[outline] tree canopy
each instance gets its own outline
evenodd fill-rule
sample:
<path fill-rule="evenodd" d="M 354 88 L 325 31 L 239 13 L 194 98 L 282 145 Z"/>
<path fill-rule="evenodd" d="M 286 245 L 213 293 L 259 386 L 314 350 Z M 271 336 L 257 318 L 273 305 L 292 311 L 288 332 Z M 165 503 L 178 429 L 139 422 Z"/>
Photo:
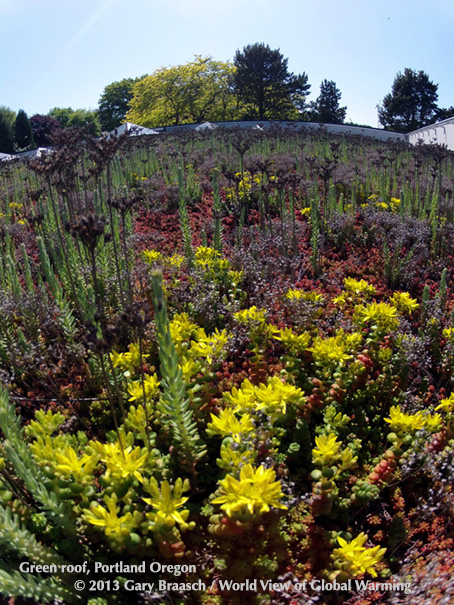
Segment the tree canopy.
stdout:
<path fill-rule="evenodd" d="M 30 122 L 35 143 L 38 147 L 44 147 L 52 144 L 52 137 L 60 131 L 61 129 L 60 123 L 54 118 L 40 114 L 36 114 L 30 117 Z"/>
<path fill-rule="evenodd" d="M 86 128 L 89 133 L 94 136 L 99 136 L 101 131 L 98 115 L 96 111 L 83 109 L 61 108 L 56 107 L 48 112 L 48 116 L 54 118 L 59 123 L 62 128 L 79 127 Z"/>
<path fill-rule="evenodd" d="M 234 68 L 232 64 L 228 62 L 215 61 L 210 57 L 196 56 L 194 61 L 186 64 L 167 68 L 160 68 L 134 85 L 133 90 L 134 95 L 130 104 L 131 108 L 126 117 L 131 122 L 148 127 L 228 120 L 234 118 L 235 100 L 232 91 L 232 83 Z"/>
<path fill-rule="evenodd" d="M 111 131 L 116 128 L 124 122 L 128 111 L 130 102 L 133 97 L 133 88 L 134 84 L 143 79 L 145 76 L 138 78 L 126 78 L 120 81 L 112 83 L 105 87 L 99 101 L 99 119 L 101 127 L 103 131 Z"/>
<path fill-rule="evenodd" d="M 341 93 L 334 81 L 329 81 L 325 79 L 321 84 L 320 89 L 320 94 L 312 106 L 312 112 L 311 119 L 320 123 L 341 124 L 345 121 L 347 107 L 340 107 L 339 102 L 341 97 Z"/>
<path fill-rule="evenodd" d="M 236 70 L 234 78 L 234 87 L 238 100 L 244 106 L 243 117 L 250 119 L 295 119 L 299 117 L 306 107 L 306 98 L 310 88 L 307 74 L 295 75 L 288 71 L 288 59 L 284 58 L 279 49 L 271 50 L 269 46 L 262 43 L 256 43 L 244 47 L 242 51 L 237 50 L 234 59 Z"/>
<path fill-rule="evenodd" d="M 430 81 L 428 75 L 423 71 L 415 71 L 406 67 L 403 74 L 399 72 L 394 81 L 391 92 L 384 97 L 382 104 L 378 111 L 380 123 L 386 128 L 406 133 L 427 125 L 433 122 L 437 114 L 438 85 Z"/>

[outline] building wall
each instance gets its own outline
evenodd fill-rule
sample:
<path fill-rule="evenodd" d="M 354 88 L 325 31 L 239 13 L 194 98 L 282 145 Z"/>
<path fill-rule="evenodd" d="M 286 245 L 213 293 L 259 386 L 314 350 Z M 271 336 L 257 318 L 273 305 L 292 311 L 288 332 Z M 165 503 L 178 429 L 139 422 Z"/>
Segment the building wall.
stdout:
<path fill-rule="evenodd" d="M 337 134 L 347 134 L 370 137 L 385 141 L 399 141 L 406 142 L 406 137 L 404 134 L 372 128 L 368 128 L 356 126 L 344 125 L 323 124 L 304 122 L 282 121 L 277 122 L 267 121 L 236 121 L 234 122 L 212 122 L 212 126 L 223 128 L 255 128 L 258 126 L 263 129 L 267 129 L 275 127 L 293 130 L 323 130 L 330 133 Z M 187 125 L 168 126 L 163 129 L 155 129 L 158 130 L 164 130 L 167 132 L 195 129 L 201 126 L 200 124 L 185 124 Z"/>
<path fill-rule="evenodd" d="M 408 141 L 410 144 L 415 145 L 421 141 L 425 144 L 432 144 L 445 145 L 449 150 L 454 150 L 454 118 L 450 118 L 436 124 L 430 125 L 412 132 L 407 135 Z"/>

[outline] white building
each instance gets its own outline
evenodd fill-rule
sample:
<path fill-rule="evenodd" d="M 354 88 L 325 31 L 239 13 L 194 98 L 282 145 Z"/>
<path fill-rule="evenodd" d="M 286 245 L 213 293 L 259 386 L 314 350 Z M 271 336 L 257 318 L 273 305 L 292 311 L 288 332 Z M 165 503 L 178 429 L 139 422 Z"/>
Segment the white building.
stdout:
<path fill-rule="evenodd" d="M 451 117 L 437 123 L 429 125 L 407 134 L 407 139 L 410 144 L 415 145 L 421 141 L 425 144 L 432 144 L 445 145 L 449 150 L 454 150 L 454 117 Z"/>

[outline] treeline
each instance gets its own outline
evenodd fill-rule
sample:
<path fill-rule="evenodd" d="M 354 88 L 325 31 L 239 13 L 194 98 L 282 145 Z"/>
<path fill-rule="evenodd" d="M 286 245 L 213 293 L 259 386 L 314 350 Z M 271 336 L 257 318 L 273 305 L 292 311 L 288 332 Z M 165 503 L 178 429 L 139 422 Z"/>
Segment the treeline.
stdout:
<path fill-rule="evenodd" d="M 209 57 L 198 56 L 186 64 L 158 69 L 149 75 L 114 82 L 105 87 L 96 110 L 64 108 L 54 108 L 46 115 L 37 114 L 29 118 L 22 109 L 17 114 L 8 108 L 0 106 L 0 152 L 9 153 L 51 144 L 53 137 L 59 130 L 74 126 L 84 127 L 94 136 L 111 131 L 125 121 L 148 127 L 217 121 L 248 120 L 298 120 L 324 123 L 341 124 L 345 121 L 347 108 L 340 105 L 341 93 L 334 81 L 325 79 L 321 84 L 319 94 L 315 101 L 308 102 L 311 87 L 306 73 L 295 75 L 288 70 L 288 58 L 263 43 L 255 43 L 235 52 L 233 61 L 221 62 Z M 379 108 L 379 120 L 385 128 L 401 132 L 409 132 L 438 120 L 454 115 L 454 106 L 447 109 L 438 107 L 438 88 L 422 70 L 418 72 L 408 68 L 396 76 L 390 93 L 385 96 Z"/>
<path fill-rule="evenodd" d="M 35 114 L 29 118 L 23 109 L 16 113 L 9 108 L 2 106 L 0 110 L 0 152 L 10 154 L 51 145 L 55 136 L 62 130 L 69 127 L 83 127 L 94 136 L 100 136 L 101 130 L 98 110 L 93 110 L 62 108 L 54 108 L 47 115 Z"/>

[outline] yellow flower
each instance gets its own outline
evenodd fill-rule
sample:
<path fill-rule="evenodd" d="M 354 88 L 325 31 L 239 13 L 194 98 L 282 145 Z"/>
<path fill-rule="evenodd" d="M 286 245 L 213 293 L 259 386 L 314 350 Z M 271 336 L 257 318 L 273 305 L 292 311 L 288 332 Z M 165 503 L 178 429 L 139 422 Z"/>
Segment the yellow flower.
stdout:
<path fill-rule="evenodd" d="M 425 417 L 425 427 L 429 432 L 433 432 L 438 431 L 441 427 L 442 422 L 442 418 L 440 414 L 436 414 L 432 415 L 428 413 Z"/>
<path fill-rule="evenodd" d="M 121 511 L 117 505 L 118 499 L 115 493 L 110 497 L 106 495 L 104 499 L 107 505 L 107 509 L 102 506 L 98 503 L 91 503 L 91 509 L 83 512 L 82 516 L 85 521 L 93 525 L 104 528 L 104 531 L 107 536 L 120 537 L 129 535 L 136 524 L 132 514 L 129 512 L 125 515 L 119 517 L 118 514 Z"/>
<path fill-rule="evenodd" d="M 147 263 L 151 265 L 156 262 L 157 262 L 162 259 L 162 255 L 159 251 L 153 250 L 146 250 L 142 252 L 142 255 L 144 259 Z"/>
<path fill-rule="evenodd" d="M 390 202 L 391 209 L 393 212 L 397 212 L 399 208 L 401 203 L 401 199 L 393 197 L 391 197 Z"/>
<path fill-rule="evenodd" d="M 306 332 L 299 334 L 295 333 L 292 329 L 286 328 L 278 331 L 273 337 L 276 340 L 281 341 L 290 352 L 295 353 L 302 352 L 306 350 L 310 342 L 311 338 L 310 334 Z"/>
<path fill-rule="evenodd" d="M 213 265 L 218 264 L 217 261 L 221 260 L 221 254 L 213 248 L 201 246 L 196 249 L 195 254 L 195 264 L 203 268 L 208 268 Z"/>
<path fill-rule="evenodd" d="M 231 409 L 226 409 L 220 411 L 219 416 L 212 414 L 211 415 L 212 422 L 207 425 L 207 433 L 210 435 L 218 434 L 224 437 L 231 436 L 235 441 L 239 443 L 244 435 L 253 431 L 254 429 L 254 425 L 251 417 L 247 414 L 245 414 L 238 420 Z"/>
<path fill-rule="evenodd" d="M 391 298 L 390 297 L 390 302 L 400 311 L 404 313 L 410 313 L 420 307 L 416 300 L 410 297 L 409 293 L 405 292 L 395 292 Z"/>
<path fill-rule="evenodd" d="M 339 330 L 339 334 L 336 336 L 327 338 L 323 338 L 318 336 L 314 339 L 312 347 L 306 349 L 311 352 L 312 352 L 315 364 L 320 365 L 343 364 L 352 357 L 352 353 L 351 349 L 355 347 L 357 339 L 357 337 L 348 340 L 344 334 L 343 330 Z"/>
<path fill-rule="evenodd" d="M 93 454 L 90 455 L 86 454 L 79 459 L 76 452 L 71 446 L 67 446 L 63 451 L 63 453 L 55 452 L 55 459 L 57 463 L 54 468 L 58 472 L 67 477 L 72 476 L 78 480 L 83 480 L 84 478 L 91 477 L 93 471 L 96 465 L 97 460 L 97 456 Z"/>
<path fill-rule="evenodd" d="M 209 364 L 214 357 L 219 358 L 224 352 L 226 344 L 227 345 L 229 338 L 228 334 L 225 329 L 220 332 L 217 328 L 214 333 L 208 336 L 206 334 L 204 329 L 199 330 L 195 340 L 191 342 L 191 346 L 188 352 L 189 356 L 196 357 L 206 358 Z"/>
<path fill-rule="evenodd" d="M 397 433 L 402 432 L 409 433 L 413 433 L 423 428 L 425 424 L 425 420 L 421 411 L 419 411 L 415 414 L 409 414 L 402 412 L 400 406 L 392 406 L 390 410 L 390 418 L 385 418 L 385 422 L 389 423 L 392 431 Z"/>
<path fill-rule="evenodd" d="M 223 398 L 228 402 L 235 406 L 234 411 L 245 411 L 249 409 L 253 409 L 255 400 L 253 386 L 247 379 L 242 383 L 241 388 L 233 387 L 230 393 L 224 393 Z"/>
<path fill-rule="evenodd" d="M 450 412 L 454 411 L 454 393 L 450 393 L 452 394 L 447 398 L 443 399 L 440 404 L 440 405 L 435 408 L 437 412 L 437 410 L 441 410 L 445 412 Z"/>
<path fill-rule="evenodd" d="M 160 490 L 157 481 L 153 476 L 145 488 L 152 496 L 152 498 L 143 498 L 144 502 L 152 506 L 156 511 L 145 515 L 151 522 L 151 530 L 158 531 L 162 526 L 173 527 L 177 522 L 183 529 L 192 528 L 192 524 L 186 523 L 190 512 L 186 509 L 180 510 L 189 497 L 182 497 L 182 493 L 189 490 L 189 481 L 185 478 L 184 484 L 181 478 L 177 479 L 172 489 L 167 481 L 162 481 Z"/>
<path fill-rule="evenodd" d="M 227 475 L 224 480 L 219 481 L 222 495 L 216 498 L 211 502 L 214 504 L 219 504 L 229 517 L 237 513 L 244 514 L 258 515 L 264 512 L 268 512 L 271 507 L 283 509 L 288 509 L 280 501 L 283 496 L 280 482 L 276 480 L 276 472 L 272 469 L 265 469 L 262 465 L 255 469 L 251 464 L 246 464 L 241 469 L 239 479 L 237 479 L 232 475 Z"/>
<path fill-rule="evenodd" d="M 443 329 L 442 333 L 444 338 L 445 338 L 448 340 L 453 340 L 454 338 L 454 328 L 452 327 L 447 328 Z"/>
<path fill-rule="evenodd" d="M 176 314 L 170 322 L 170 334 L 178 354 L 181 355 L 187 351 L 189 340 L 199 331 L 199 327 L 191 321 L 187 313 L 183 313 L 179 314 Z"/>
<path fill-rule="evenodd" d="M 140 354 L 140 349 L 139 344 L 130 343 L 129 347 L 129 351 L 124 353 L 117 353 L 116 351 L 112 351 L 110 355 L 112 362 L 113 368 L 118 367 L 123 370 L 130 373 L 134 371 L 134 368 L 136 368 L 150 355 L 146 354 L 142 354 L 142 360 Z"/>
<path fill-rule="evenodd" d="M 316 446 L 318 446 L 311 451 L 314 459 L 314 463 L 319 466 L 330 466 L 336 463 L 341 457 L 339 453 L 340 445 L 335 434 L 332 433 L 328 435 L 322 435 L 315 438 Z"/>
<path fill-rule="evenodd" d="M 145 399 L 149 399 L 158 392 L 158 388 L 160 383 L 158 380 L 157 373 L 152 375 L 144 375 L 143 385 L 141 380 L 135 381 L 130 383 L 128 387 L 128 391 L 131 396 L 129 401 L 135 401 L 137 400 L 142 401 Z"/>
<path fill-rule="evenodd" d="M 143 483 L 143 476 L 139 471 L 143 468 L 149 456 L 148 451 L 143 454 L 140 447 L 133 448 L 131 446 L 121 449 L 118 441 L 113 443 L 101 444 L 98 442 L 93 442 L 93 447 L 101 453 L 101 458 L 107 467 L 106 478 L 112 475 L 113 481 L 126 479 L 132 476 Z"/>
<path fill-rule="evenodd" d="M 269 377 L 266 385 L 262 383 L 253 387 L 257 410 L 261 410 L 269 414 L 286 413 L 286 406 L 290 403 L 297 404 L 301 401 L 302 395 L 302 390 L 290 384 L 282 382 L 279 376 Z"/>
<path fill-rule="evenodd" d="M 321 294 L 313 291 L 304 292 L 304 291 L 294 289 L 290 289 L 286 294 L 286 298 L 290 300 L 297 300 L 302 299 L 311 302 L 322 302 L 323 298 Z"/>
<path fill-rule="evenodd" d="M 247 463 L 250 463 L 254 461 L 258 454 L 256 450 L 249 449 L 245 451 L 237 450 L 233 450 L 229 444 L 229 446 L 222 444 L 220 452 L 220 458 L 216 460 L 219 467 L 225 470 L 232 470 L 233 467 L 237 469 Z"/>
<path fill-rule="evenodd" d="M 386 303 L 378 303 L 374 301 L 368 305 L 357 305 L 355 308 L 353 319 L 358 322 L 363 323 L 371 323 L 373 328 L 385 331 L 392 331 L 396 329 L 399 324 L 399 320 L 397 316 L 397 309 L 393 306 Z"/>
<path fill-rule="evenodd" d="M 248 323 L 252 321 L 263 323 L 265 322 L 265 316 L 266 310 L 260 310 L 255 306 L 253 306 L 248 309 L 245 309 L 241 311 L 234 313 L 234 316 L 237 321 L 241 323 Z"/>
<path fill-rule="evenodd" d="M 292 385 L 282 382 L 279 376 L 269 377 L 266 384 L 253 385 L 247 378 L 242 384 L 240 390 L 234 387 L 230 393 L 224 393 L 224 399 L 235 406 L 234 411 L 240 413 L 262 411 L 267 414 L 274 415 L 282 413 L 286 414 L 286 408 L 287 404 L 298 404 L 302 398 L 302 390 Z"/>
<path fill-rule="evenodd" d="M 341 564 L 343 570 L 347 572 L 353 577 L 360 574 L 369 573 L 374 577 L 376 577 L 375 565 L 382 559 L 387 549 L 376 546 L 368 549 L 364 545 L 367 540 L 367 535 L 361 532 L 356 538 L 349 542 L 338 536 L 338 541 L 340 548 L 334 549 L 331 556 Z"/>
<path fill-rule="evenodd" d="M 183 263 L 185 259 L 183 256 L 175 253 L 171 257 L 167 258 L 167 261 L 169 265 L 173 267 L 180 268 Z"/>
<path fill-rule="evenodd" d="M 305 208 L 301 209 L 301 212 L 302 216 L 310 216 L 311 210 L 310 206 Z"/>
<path fill-rule="evenodd" d="M 359 280 L 352 278 L 344 278 L 344 285 L 347 291 L 357 295 L 362 294 L 368 294 L 372 295 L 376 293 L 375 287 L 363 279 Z"/>

